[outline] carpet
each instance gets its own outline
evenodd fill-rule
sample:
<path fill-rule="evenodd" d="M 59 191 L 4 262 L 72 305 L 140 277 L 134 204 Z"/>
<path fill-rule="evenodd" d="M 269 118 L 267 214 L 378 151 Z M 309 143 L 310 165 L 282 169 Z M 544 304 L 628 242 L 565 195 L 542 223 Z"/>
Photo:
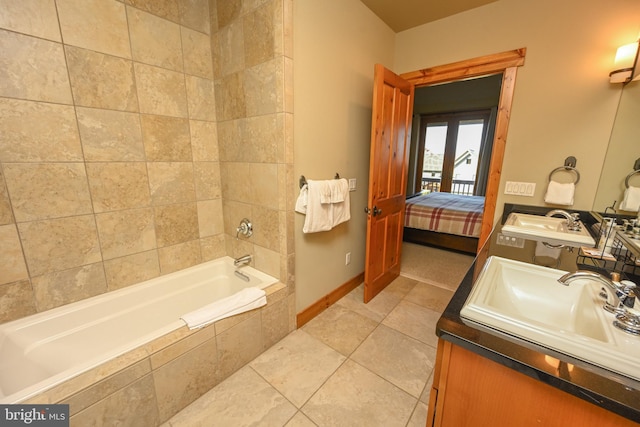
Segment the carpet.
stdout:
<path fill-rule="evenodd" d="M 473 256 L 428 246 L 423 246 L 407 242 L 403 242 L 401 261 L 401 275 L 413 279 L 432 284 L 436 286 L 455 291 L 467 272 L 473 261 Z"/>

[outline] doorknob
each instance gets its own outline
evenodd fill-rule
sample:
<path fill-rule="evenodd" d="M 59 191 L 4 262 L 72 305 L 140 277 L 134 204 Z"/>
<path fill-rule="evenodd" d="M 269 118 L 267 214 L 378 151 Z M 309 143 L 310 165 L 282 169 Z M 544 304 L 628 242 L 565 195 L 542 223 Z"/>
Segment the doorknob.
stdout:
<path fill-rule="evenodd" d="M 370 208 L 366 207 L 364 209 L 365 213 L 370 214 L 372 213 L 374 217 L 382 213 L 382 210 L 377 208 L 377 206 L 374 206 L 373 211 Z"/>

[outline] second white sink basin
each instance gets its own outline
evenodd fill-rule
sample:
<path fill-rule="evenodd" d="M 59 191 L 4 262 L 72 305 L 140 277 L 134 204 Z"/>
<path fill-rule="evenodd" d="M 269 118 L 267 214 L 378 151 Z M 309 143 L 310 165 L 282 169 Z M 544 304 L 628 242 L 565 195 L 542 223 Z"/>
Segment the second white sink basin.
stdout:
<path fill-rule="evenodd" d="M 567 272 L 493 256 L 489 258 L 475 284 L 460 314 L 462 318 L 528 341 L 635 379 L 640 381 L 640 365 L 637 358 L 640 353 L 640 337 L 629 335 L 612 326 L 613 316 L 602 309 L 603 301 L 598 295 L 600 287 L 598 283 L 587 279 L 574 280 L 569 286 L 562 285 L 556 280 Z"/>
<path fill-rule="evenodd" d="M 518 213 L 510 213 L 502 228 L 502 232 L 507 235 L 546 242 L 555 245 L 582 246 L 595 247 L 595 242 L 582 222 L 580 231 L 572 231 L 568 229 L 566 218 L 550 217 Z"/>

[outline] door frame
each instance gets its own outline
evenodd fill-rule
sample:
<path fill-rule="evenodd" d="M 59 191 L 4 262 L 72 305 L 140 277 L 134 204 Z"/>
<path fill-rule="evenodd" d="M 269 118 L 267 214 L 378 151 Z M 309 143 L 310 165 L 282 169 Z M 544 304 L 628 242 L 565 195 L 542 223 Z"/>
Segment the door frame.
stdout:
<path fill-rule="evenodd" d="M 503 77 L 499 101 L 493 145 L 486 190 L 483 216 L 478 246 L 478 250 L 482 247 L 492 230 L 497 201 L 508 128 L 511 113 L 517 68 L 524 65 L 526 47 L 494 54 L 487 55 L 457 62 L 400 74 L 402 78 L 419 87 L 451 82 L 502 73 Z"/>

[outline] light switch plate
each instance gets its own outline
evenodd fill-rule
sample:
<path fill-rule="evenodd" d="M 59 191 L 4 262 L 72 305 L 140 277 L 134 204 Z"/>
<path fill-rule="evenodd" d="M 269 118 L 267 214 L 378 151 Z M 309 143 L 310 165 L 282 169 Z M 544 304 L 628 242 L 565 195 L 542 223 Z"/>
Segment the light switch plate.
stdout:
<path fill-rule="evenodd" d="M 530 197 L 534 197 L 535 191 L 536 183 L 518 182 L 507 181 L 505 187 L 504 194 L 512 195 L 516 195 Z"/>
<path fill-rule="evenodd" d="M 349 191 L 355 191 L 356 189 L 356 179 L 354 178 L 352 178 L 348 180 L 349 186 Z"/>

